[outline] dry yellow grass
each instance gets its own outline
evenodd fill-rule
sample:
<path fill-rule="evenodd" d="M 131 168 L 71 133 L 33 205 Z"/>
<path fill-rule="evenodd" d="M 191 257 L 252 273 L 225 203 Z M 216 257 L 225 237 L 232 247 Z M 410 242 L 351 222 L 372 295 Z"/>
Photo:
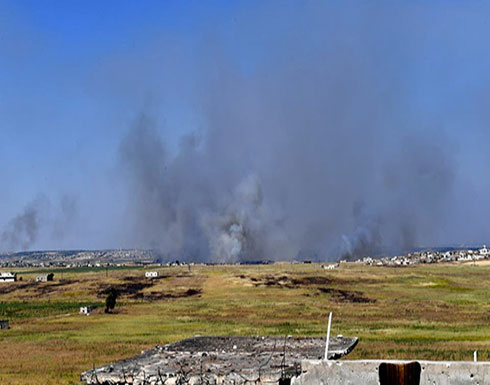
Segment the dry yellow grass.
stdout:
<path fill-rule="evenodd" d="M 316 264 L 278 264 L 257 266 L 204 266 L 159 268 L 160 278 L 152 281 L 146 280 L 142 269 L 103 271 L 64 271 L 61 282 L 61 271 L 55 271 L 55 282 L 34 283 L 36 273 L 28 270 L 18 271 L 23 278 L 21 282 L 0 285 L 0 318 L 11 319 L 11 329 L 0 333 L 1 344 L 9 348 L 0 350 L 0 384 L 58 384 L 77 383 L 81 371 L 132 355 L 158 344 L 163 344 L 197 334 L 280 335 L 324 335 L 329 311 L 334 312 L 333 333 L 360 336 L 360 343 L 348 358 L 378 358 L 471 360 L 473 350 L 478 349 L 480 360 L 489 360 L 490 353 L 490 266 L 450 265 L 427 265 L 404 268 L 369 267 L 356 264 L 342 264 L 338 270 L 326 271 Z M 117 287 L 121 293 L 114 314 L 104 314 L 102 307 L 105 296 L 104 291 L 108 286 Z M 90 317 L 78 315 L 79 304 L 99 303 L 99 309 Z"/>

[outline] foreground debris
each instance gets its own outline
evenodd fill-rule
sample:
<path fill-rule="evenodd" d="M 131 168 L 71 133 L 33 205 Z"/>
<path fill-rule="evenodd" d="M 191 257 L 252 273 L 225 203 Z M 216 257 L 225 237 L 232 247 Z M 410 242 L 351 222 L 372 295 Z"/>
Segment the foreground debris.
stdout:
<path fill-rule="evenodd" d="M 301 361 L 307 359 L 323 359 L 325 344 L 325 338 L 240 337 L 195 337 L 165 346 L 158 346 L 139 355 L 82 373 L 81 380 L 88 384 L 114 384 L 155 385 L 164 384 L 168 385 L 179 384 L 271 384 L 288 383 L 291 378 L 301 373 Z M 328 359 L 338 359 L 350 353 L 359 341 L 356 337 L 338 337 L 330 339 Z"/>

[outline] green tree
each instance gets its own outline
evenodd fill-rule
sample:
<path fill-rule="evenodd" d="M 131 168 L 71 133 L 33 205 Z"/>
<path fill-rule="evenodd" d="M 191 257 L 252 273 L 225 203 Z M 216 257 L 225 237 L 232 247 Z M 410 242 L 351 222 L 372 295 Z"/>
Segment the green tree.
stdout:
<path fill-rule="evenodd" d="M 115 308 L 117 296 L 117 292 L 114 288 L 110 288 L 108 295 L 106 299 L 106 304 L 105 313 L 109 313 L 110 312 Z"/>

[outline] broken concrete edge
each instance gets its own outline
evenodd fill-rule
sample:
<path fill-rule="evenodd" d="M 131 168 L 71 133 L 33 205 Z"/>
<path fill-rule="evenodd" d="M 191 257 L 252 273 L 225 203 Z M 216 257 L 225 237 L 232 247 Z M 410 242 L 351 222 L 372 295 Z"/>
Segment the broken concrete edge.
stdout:
<path fill-rule="evenodd" d="M 340 361 L 326 360 L 302 360 L 301 365 L 302 373 L 291 380 L 291 385 L 355 385 L 359 384 L 368 385 L 379 385 L 379 367 L 382 363 L 401 364 L 405 364 L 411 362 L 418 362 L 421 366 L 421 371 L 420 384 L 443 384 L 447 385 L 478 384 L 482 385 L 490 383 L 490 362 L 454 361 L 397 360 L 344 360 Z"/>
<path fill-rule="evenodd" d="M 351 337 L 353 341 L 353 343 L 348 347 L 342 351 L 338 351 L 334 350 L 328 352 L 328 360 L 337 360 L 343 357 L 348 355 L 357 345 L 359 341 L 360 340 L 356 337 Z"/>
<path fill-rule="evenodd" d="M 174 354 L 178 353 L 178 361 L 182 361 L 182 366 L 178 369 L 168 362 L 146 363 L 142 365 L 129 359 L 117 362 L 82 373 L 81 380 L 87 384 L 129 384 L 148 385 L 165 384 L 170 385 L 186 383 L 191 384 L 276 384 L 283 378 L 291 378 L 301 373 L 301 357 L 297 357 L 283 366 L 281 364 L 282 354 L 276 352 L 271 354 L 263 352 L 257 354 L 238 352 L 231 355 L 225 353 L 209 352 L 170 352 L 173 357 L 169 360 L 176 362 Z M 152 356 L 160 349 L 152 349 L 143 353 L 147 358 Z M 142 358 L 143 354 L 137 357 Z"/>
<path fill-rule="evenodd" d="M 186 379 L 202 380 L 203 374 L 214 382 L 221 378 L 239 384 L 243 382 L 269 382 L 276 383 L 282 378 L 291 378 L 301 373 L 301 361 L 307 359 L 321 358 L 324 353 L 325 339 L 316 337 L 248 337 L 226 336 L 197 336 L 170 344 L 143 351 L 138 355 L 81 373 L 81 380 L 88 384 L 117 384 L 128 383 L 129 378 L 133 384 L 146 383 L 151 384 L 178 377 L 185 373 Z M 358 343 L 358 337 L 332 337 L 330 341 L 333 349 L 329 351 L 329 359 L 338 359 L 350 353 Z"/>

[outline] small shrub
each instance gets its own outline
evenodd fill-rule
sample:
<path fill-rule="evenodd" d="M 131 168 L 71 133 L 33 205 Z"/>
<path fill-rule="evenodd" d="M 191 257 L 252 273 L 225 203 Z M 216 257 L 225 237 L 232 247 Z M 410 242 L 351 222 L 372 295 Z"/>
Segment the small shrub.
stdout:
<path fill-rule="evenodd" d="M 108 295 L 106 299 L 106 304 L 105 313 L 109 313 L 115 308 L 117 296 L 117 292 L 116 289 L 112 288 L 110 288 Z"/>

